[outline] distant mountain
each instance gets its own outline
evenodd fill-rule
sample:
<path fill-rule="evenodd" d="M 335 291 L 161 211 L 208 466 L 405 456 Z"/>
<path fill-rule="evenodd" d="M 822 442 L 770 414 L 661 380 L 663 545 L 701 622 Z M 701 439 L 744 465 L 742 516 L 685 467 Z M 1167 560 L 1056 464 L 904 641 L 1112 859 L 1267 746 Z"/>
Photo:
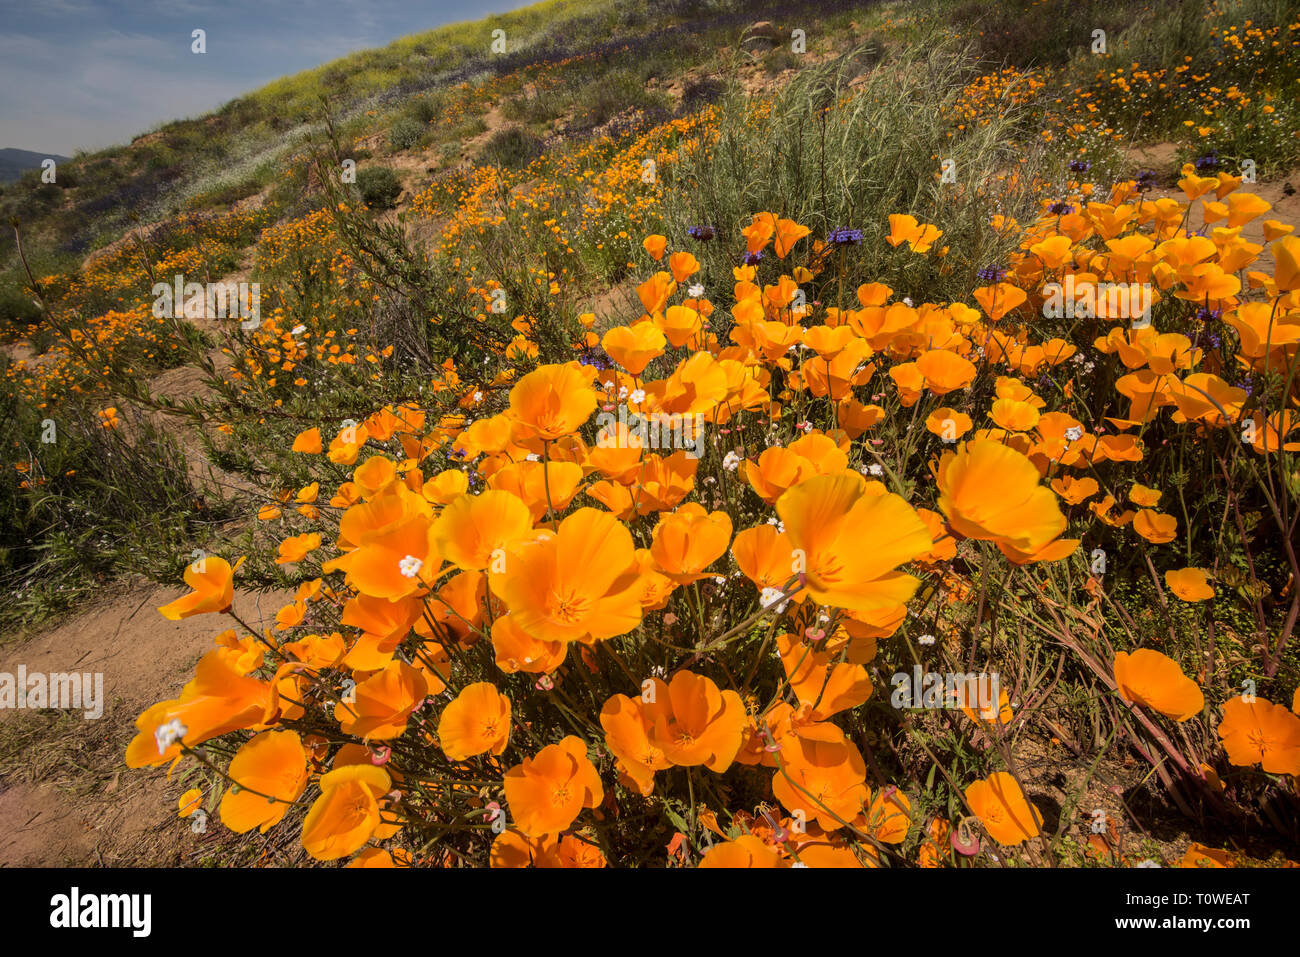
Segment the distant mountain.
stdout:
<path fill-rule="evenodd" d="M 2 148 L 0 152 L 0 182 L 11 182 L 16 180 L 28 169 L 39 168 L 43 160 L 49 158 L 58 163 L 67 162 L 69 158 L 55 154 L 43 153 L 20 149 L 10 148 Z"/>

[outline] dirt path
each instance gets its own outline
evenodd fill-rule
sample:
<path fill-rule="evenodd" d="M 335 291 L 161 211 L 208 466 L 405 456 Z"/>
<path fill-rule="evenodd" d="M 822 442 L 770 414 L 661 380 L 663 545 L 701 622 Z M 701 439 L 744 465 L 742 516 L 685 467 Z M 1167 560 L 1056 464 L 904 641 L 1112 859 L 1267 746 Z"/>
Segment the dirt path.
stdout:
<path fill-rule="evenodd" d="M 176 813 L 176 801 L 189 784 L 167 779 L 165 770 L 131 771 L 122 763 L 125 747 L 135 733 L 134 721 L 147 706 L 175 695 L 192 675 L 193 666 L 231 619 L 207 614 L 176 622 L 165 620 L 156 609 L 189 589 L 140 583 L 108 585 L 99 603 L 20 644 L 0 650 L 0 672 L 14 674 L 24 665 L 28 674 L 63 672 L 98 673 L 103 675 L 102 717 L 89 719 L 80 711 L 0 709 L 0 866 L 162 866 L 210 862 L 227 832 L 213 821 L 205 834 L 195 835 Z M 285 600 L 284 595 L 236 593 L 234 611 L 253 623 L 271 615 Z"/>
<path fill-rule="evenodd" d="M 177 798 L 191 783 L 169 778 L 164 770 L 131 771 L 122 760 L 139 714 L 152 703 L 177 695 L 218 633 L 233 623 L 227 617 L 204 615 L 172 623 L 156 610 L 189 589 L 142 582 L 108 584 L 96 604 L 21 642 L 0 649 L 0 673 L 79 673 L 103 676 L 102 716 L 87 719 L 83 712 L 0 708 L 0 866 L 134 866 L 203 865 L 222 861 L 222 843 L 234 837 L 213 820 L 205 833 L 195 835 L 176 813 Z M 182 446 L 195 487 L 228 493 L 252 490 L 246 482 L 209 463 L 195 425 L 188 419 L 149 410 L 142 410 Z M 148 382 L 152 395 L 179 400 L 205 397 L 210 391 L 199 368 L 189 365 L 163 371 Z M 235 611 L 250 624 L 270 619 L 290 595 L 236 593 Z M 185 303 L 184 319 L 222 341 L 221 320 L 205 312 L 202 296 Z M 207 352 L 219 371 L 230 363 L 219 346 Z M 226 280 L 248 280 L 249 263 L 247 259 Z"/>

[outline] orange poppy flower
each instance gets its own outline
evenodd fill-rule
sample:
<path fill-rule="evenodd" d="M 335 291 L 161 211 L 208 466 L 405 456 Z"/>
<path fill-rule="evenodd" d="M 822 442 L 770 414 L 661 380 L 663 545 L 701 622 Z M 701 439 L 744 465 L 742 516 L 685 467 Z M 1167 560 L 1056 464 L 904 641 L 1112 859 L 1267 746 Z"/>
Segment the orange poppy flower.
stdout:
<path fill-rule="evenodd" d="M 948 407 L 938 407 L 927 418 L 925 423 L 927 430 L 949 443 L 956 441 L 966 434 L 974 426 L 970 417 L 964 413 Z"/>
<path fill-rule="evenodd" d="M 501 568 L 495 564 L 488 570 L 492 591 L 506 603 L 518 627 L 540 641 L 591 641 L 623 635 L 637 626 L 642 616 L 634 567 L 635 549 L 631 533 L 610 513 L 583 507 L 561 521 L 557 533 L 542 532 L 537 538 L 511 547 Z"/>
<path fill-rule="evenodd" d="M 1076 479 L 1069 476 L 1063 476 L 1051 482 L 1051 487 L 1067 504 L 1074 505 L 1079 504 L 1099 492 L 1099 486 L 1095 479 L 1088 477 Z"/>
<path fill-rule="evenodd" d="M 708 677 L 687 671 L 678 671 L 666 686 L 661 682 L 655 682 L 655 702 L 648 707 L 651 743 L 662 751 L 666 759 L 675 766 L 703 765 L 716 773 L 724 773 L 733 762 L 742 744 L 746 719 L 745 707 L 739 695 L 733 690 L 722 690 Z"/>
<path fill-rule="evenodd" d="M 497 666 L 505 673 L 523 672 L 528 673 L 550 673 L 562 664 L 567 654 L 568 644 L 557 641 L 539 641 L 518 627 L 512 615 L 502 615 L 493 622 L 491 636 Z"/>
<path fill-rule="evenodd" d="M 1027 294 L 1017 286 L 1006 283 L 997 283 L 996 285 L 977 288 L 972 293 L 991 321 L 997 321 L 1027 301 Z"/>
<path fill-rule="evenodd" d="M 711 576 L 705 569 L 726 552 L 732 533 L 732 522 L 728 513 L 720 510 L 709 513 L 700 504 L 692 502 L 679 507 L 676 511 L 664 515 L 654 529 L 650 553 L 659 569 L 676 583 L 685 584 Z"/>
<path fill-rule="evenodd" d="M 926 387 L 935 395 L 944 395 L 970 385 L 977 372 L 975 365 L 965 358 L 953 352 L 942 349 L 932 349 L 923 353 L 916 361 L 917 368 L 924 378 Z"/>
<path fill-rule="evenodd" d="M 921 868 L 936 868 L 944 866 L 951 858 L 952 851 L 950 843 L 951 822 L 943 818 L 934 818 L 928 827 L 925 838 L 920 848 L 918 863 Z"/>
<path fill-rule="evenodd" d="M 541 520 L 549 510 L 562 511 L 577 493 L 582 477 L 582 467 L 573 461 L 523 461 L 511 463 L 501 468 L 492 475 L 488 483 L 490 489 L 512 493 L 525 503 L 534 521 Z"/>
<path fill-rule="evenodd" d="M 580 738 L 570 735 L 557 744 L 546 746 L 536 755 L 511 768 L 504 776 L 504 788 L 508 804 L 519 830 L 526 835 L 535 836 L 563 831 L 571 825 L 584 808 L 595 808 L 604 800 L 604 791 L 596 769 L 587 756 L 587 747 Z"/>
<path fill-rule="evenodd" d="M 517 441 L 536 439 L 551 441 L 573 433 L 587 421 L 597 404 L 597 395 L 590 386 L 590 374 L 575 363 L 542 366 L 522 377 L 510 392 L 510 413 L 515 421 L 513 433 Z"/>
<path fill-rule="evenodd" d="M 320 428 L 309 428 L 296 436 L 292 445 L 292 451 L 308 454 L 320 454 L 323 448 Z"/>
<path fill-rule="evenodd" d="M 235 730 L 256 727 L 273 717 L 271 683 L 249 676 L 251 672 L 262 665 L 262 655 L 239 647 L 223 645 L 206 653 L 196 667 L 194 677 L 184 687 L 179 698 L 158 703 L 145 710 L 136 721 L 137 734 L 128 745 L 125 761 L 128 767 L 136 768 L 160 764 L 181 755 L 181 746 L 193 747 L 209 739 Z"/>
<path fill-rule="evenodd" d="M 639 300 L 647 314 L 652 315 L 662 312 L 665 308 L 669 297 L 675 291 L 677 283 L 673 281 L 671 274 L 665 271 L 659 271 L 636 287 Z"/>
<path fill-rule="evenodd" d="M 372 497 L 385 488 L 396 478 L 396 464 L 383 456 L 376 455 L 371 457 L 353 471 L 353 482 L 361 491 L 363 497 L 368 498 Z"/>
<path fill-rule="evenodd" d="M 1141 509 L 1136 514 L 1133 520 L 1133 529 L 1146 540 L 1156 544 L 1166 543 L 1174 540 L 1177 534 L 1177 520 L 1175 516 L 1159 513 L 1151 509 Z"/>
<path fill-rule="evenodd" d="M 1215 597 L 1215 591 L 1209 584 L 1205 571 L 1198 568 L 1185 568 L 1178 570 L 1167 570 L 1164 577 L 1166 585 L 1178 598 L 1188 602 L 1197 602 Z"/>
<path fill-rule="evenodd" d="M 861 814 L 870 796 L 865 783 L 865 763 L 858 749 L 838 727 L 827 722 L 804 727 L 783 739 L 780 754 L 782 765 L 773 778 L 773 794 L 790 813 L 802 812 L 807 822 L 815 821 L 825 831 L 837 830 Z"/>
<path fill-rule="evenodd" d="M 780 855 L 778 851 L 753 834 L 744 834 L 733 840 L 715 844 L 703 855 L 698 866 L 702 868 L 776 868 L 780 866 Z"/>
<path fill-rule="evenodd" d="M 1279 292 L 1289 292 L 1300 289 L 1300 238 L 1293 236 L 1285 236 L 1272 244 L 1270 248 L 1275 260 L 1274 281 Z"/>
<path fill-rule="evenodd" d="M 1258 762 L 1264 771 L 1276 774 L 1300 775 L 1300 718 L 1284 706 L 1259 698 L 1247 703 L 1240 695 L 1226 701 L 1223 710 L 1223 720 L 1217 729 L 1230 762 L 1237 766 L 1249 766 Z"/>
<path fill-rule="evenodd" d="M 445 507 L 432 526 L 431 535 L 435 547 L 445 560 L 464 570 L 486 570 L 495 558 L 503 558 L 507 547 L 532 534 L 532 517 L 527 506 L 519 497 L 507 491 L 487 490 L 477 495 L 462 495 Z"/>
<path fill-rule="evenodd" d="M 1128 494 L 1129 501 L 1143 508 L 1152 508 L 1157 504 L 1162 495 L 1161 491 L 1140 484 L 1135 482 Z"/>
<path fill-rule="evenodd" d="M 861 476 L 851 471 L 809 479 L 784 493 L 775 506 L 786 527 L 786 533 L 800 561 L 803 585 L 816 602 L 849 609 L 867 609 L 906 603 L 919 583 L 912 577 L 894 569 L 928 552 L 933 542 L 925 523 L 899 495 L 883 492 L 877 483 L 870 491 Z"/>
<path fill-rule="evenodd" d="M 989 417 L 1001 428 L 1015 432 L 1024 432 L 1034 428 L 1038 424 L 1040 417 L 1038 410 L 1029 403 L 1007 398 L 1001 398 L 993 401 Z"/>
<path fill-rule="evenodd" d="M 319 548 L 321 544 L 321 536 L 317 533 L 306 533 L 283 540 L 279 545 L 276 560 L 276 564 L 291 564 L 300 562 L 311 552 Z"/>
<path fill-rule="evenodd" d="M 1051 490 L 1039 484 L 1039 471 L 1025 455 L 997 442 L 977 439 L 967 443 L 956 453 L 945 453 L 938 470 L 939 506 L 954 531 L 968 538 L 1004 542 L 1021 551 L 1035 551 L 1059 536 L 1066 528 L 1066 521 Z"/>
<path fill-rule="evenodd" d="M 321 794 L 312 805 L 304 820 L 301 840 L 307 853 L 318 860 L 329 861 L 349 856 L 369 841 L 381 824 L 379 800 L 391 790 L 391 776 L 382 768 L 369 765 L 357 764 L 336 768 L 320 778 Z"/>
<path fill-rule="evenodd" d="M 500 756 L 509 741 L 511 718 L 511 703 L 491 682 L 475 682 L 464 687 L 454 700 L 446 706 L 439 719 L 437 734 L 442 751 L 451 761 L 464 761 L 471 757 L 489 752 Z"/>
<path fill-rule="evenodd" d="M 788 537 L 773 525 L 764 524 L 737 533 L 732 545 L 732 553 L 741 572 L 760 589 L 776 588 L 783 589 L 797 573 L 792 546 Z"/>
<path fill-rule="evenodd" d="M 222 799 L 220 809 L 222 823 L 235 833 L 245 833 L 256 826 L 262 834 L 282 819 L 291 805 L 305 790 L 309 778 L 306 754 L 298 734 L 292 731 L 264 731 L 246 742 L 235 755 L 228 768 L 229 777 L 240 785 L 240 790 L 228 789 Z"/>
<path fill-rule="evenodd" d="M 667 243 L 667 237 L 657 234 L 646 236 L 642 243 L 643 247 L 652 258 L 657 261 L 661 260 L 666 249 Z"/>
<path fill-rule="evenodd" d="M 803 226 L 790 219 L 779 219 L 776 224 L 773 252 L 782 260 L 787 256 L 798 240 L 809 235 L 811 231 L 810 227 Z"/>
<path fill-rule="evenodd" d="M 361 629 L 362 635 L 349 651 L 345 661 L 349 667 L 364 670 L 380 670 L 391 660 L 393 652 L 410 631 L 423 609 L 421 601 L 414 597 L 390 601 L 365 595 L 357 595 L 344 605 L 340 623 Z"/>
<path fill-rule="evenodd" d="M 860 665 L 837 660 L 839 656 L 827 650 L 815 651 L 812 645 L 792 634 L 784 634 L 777 637 L 777 647 L 787 679 L 808 719 L 822 722 L 836 713 L 862 705 L 873 693 L 873 685 L 865 668 Z"/>
<path fill-rule="evenodd" d="M 1118 652 L 1114 664 L 1115 681 L 1124 700 L 1140 703 L 1178 722 L 1186 721 L 1204 709 L 1204 697 L 1197 683 L 1186 676 L 1176 662 L 1159 652 L 1149 649 L 1140 649 L 1132 653 Z"/>
<path fill-rule="evenodd" d="M 969 786 L 965 791 L 965 799 L 995 842 L 1007 846 L 1012 846 L 1039 835 L 1042 816 L 1027 799 L 1015 778 L 1008 773 L 999 771 Z"/>
<path fill-rule="evenodd" d="M 957 541 L 948 530 L 941 515 L 929 509 L 917 508 L 917 514 L 925 524 L 932 540 L 931 549 L 918 557 L 916 561 L 926 563 L 935 563 L 947 561 L 955 557 L 957 549 Z"/>
<path fill-rule="evenodd" d="M 910 827 L 910 801 L 902 791 L 895 787 L 890 786 L 883 789 L 872 797 L 868 808 L 864 813 L 866 828 L 878 842 L 889 844 L 900 844 L 904 842 Z"/>
<path fill-rule="evenodd" d="M 755 213 L 750 225 L 741 229 L 742 234 L 746 240 L 746 251 L 751 254 L 762 251 L 771 240 L 776 230 L 776 219 L 770 212 Z"/>
<path fill-rule="evenodd" d="M 700 266 L 696 258 L 690 252 L 680 251 L 669 256 L 669 268 L 672 274 L 674 281 L 680 284 L 700 270 Z"/>
<path fill-rule="evenodd" d="M 652 742 L 650 737 L 652 716 L 648 707 L 639 697 L 635 699 L 619 694 L 608 699 L 602 708 L 600 722 L 606 733 L 605 742 L 617 761 L 620 772 L 643 797 L 653 793 L 655 772 L 669 768 L 673 764 L 665 756 L 663 750 Z M 655 697 L 668 694 L 667 684 L 652 678 L 655 683 Z"/>
<path fill-rule="evenodd" d="M 441 472 L 424 482 L 421 493 L 429 502 L 438 505 L 444 505 L 448 504 L 468 491 L 468 474 L 458 469 L 449 469 Z"/>
<path fill-rule="evenodd" d="M 606 866 L 605 857 L 597 845 L 576 835 L 545 835 L 535 838 L 529 838 L 514 830 L 506 830 L 493 843 L 489 858 L 490 868 L 519 868 L 531 866 L 539 868 L 602 868 Z"/>
<path fill-rule="evenodd" d="M 605 332 L 600 344 L 614 361 L 633 376 L 639 376 L 650 362 L 662 355 L 667 341 L 665 335 L 653 322 L 643 321 L 630 326 L 616 326 Z"/>
<path fill-rule="evenodd" d="M 203 801 L 203 791 L 198 788 L 191 788 L 182 794 L 178 801 L 178 816 L 182 818 L 188 817 L 201 808 Z"/>
<path fill-rule="evenodd" d="M 335 712 L 344 733 L 371 739 L 382 740 L 399 736 L 404 732 L 410 715 L 422 704 L 428 692 L 428 683 L 420 671 L 400 660 L 393 660 L 384 669 L 354 687 L 355 703 L 342 702 L 336 706 Z"/>
<path fill-rule="evenodd" d="M 194 591 L 158 609 L 162 616 L 170 620 L 180 620 L 195 615 L 213 612 L 224 612 L 231 607 L 233 600 L 233 571 L 226 560 L 217 556 L 206 556 L 187 566 L 183 574 L 184 581 Z"/>
<path fill-rule="evenodd" d="M 786 447 L 775 446 L 764 450 L 756 462 L 745 460 L 745 473 L 750 485 L 762 499 L 772 505 L 788 489 L 817 473 L 811 462 Z"/>
<path fill-rule="evenodd" d="M 322 564 L 322 572 L 344 571 L 349 583 L 362 594 L 394 600 L 415 594 L 435 578 L 441 562 L 431 541 L 432 510 L 427 500 L 398 484 L 395 490 L 362 504 L 349 508 L 340 521 L 340 547 L 348 549 L 345 554 Z"/>
<path fill-rule="evenodd" d="M 680 348 L 689 340 L 700 332 L 702 325 L 701 313 L 692 307 L 679 305 L 668 306 L 663 315 L 662 321 L 656 320 L 669 343 L 675 348 Z"/>

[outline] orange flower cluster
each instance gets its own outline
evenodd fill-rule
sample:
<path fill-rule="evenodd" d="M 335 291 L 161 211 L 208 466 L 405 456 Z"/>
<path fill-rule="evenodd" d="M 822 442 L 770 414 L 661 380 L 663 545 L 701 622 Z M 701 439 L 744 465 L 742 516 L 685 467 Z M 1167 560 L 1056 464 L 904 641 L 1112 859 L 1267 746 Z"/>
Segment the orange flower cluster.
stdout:
<path fill-rule="evenodd" d="M 691 252 L 657 233 L 643 239 L 648 274 L 635 289 L 642 313 L 598 332 L 586 321 L 571 345 L 582 358 L 536 365 L 519 351 L 491 383 L 448 362 L 434 387 L 461 411 L 438 415 L 435 402 L 388 406 L 331 434 L 313 426 L 295 437 L 293 453 L 320 458 L 317 481 L 266 506 L 268 521 L 296 505 L 295 532 L 277 542 L 275 562 L 303 569 L 303 583 L 272 629 L 226 630 L 178 696 L 144 712 L 126 758 L 133 768 L 197 756 L 201 743 L 226 735 L 234 744 L 220 816 L 233 831 L 272 827 L 294 809 L 311 856 L 363 865 L 471 860 L 495 865 L 589 866 L 645 860 L 636 832 L 668 822 L 670 858 L 714 866 L 880 866 L 887 857 L 940 867 L 979 850 L 973 826 L 1001 847 L 1032 846 L 1044 823 L 1016 769 L 996 763 L 952 793 L 948 810 L 925 820 L 864 751 L 866 716 L 882 706 L 871 675 L 931 619 L 917 616 L 941 588 L 950 603 L 969 599 L 976 583 L 964 570 L 1006 558 L 1007 572 L 1043 591 L 1055 569 L 1078 571 L 1084 537 L 1123 534 L 1161 561 L 1169 593 L 1188 604 L 1215 597 L 1206 572 L 1171 557 L 1185 529 L 1141 471 L 1120 479 L 1147 455 L 1142 435 L 1157 422 L 1203 434 L 1257 425 L 1248 455 L 1268 458 L 1292 450 L 1290 413 L 1267 411 L 1214 371 L 1191 336 L 1131 322 L 1084 293 L 1104 283 L 1151 283 L 1165 308 L 1216 310 L 1240 336 L 1236 362 L 1263 375 L 1293 363 L 1300 340 L 1300 240 L 1271 223 L 1272 273 L 1252 268 L 1263 249 L 1240 232 L 1269 208 L 1228 176 L 1183 178 L 1188 202 L 1142 200 L 1132 183 L 1029 224 L 1005 274 L 973 290 L 974 303 L 914 303 L 874 280 L 832 306 L 815 299 L 829 241 L 788 217 L 761 211 L 739 230 L 749 264 L 734 267 L 726 312 L 688 286 L 703 268 Z M 1206 695 L 1173 659 L 1138 648 L 1097 669 L 1133 720 L 1190 722 L 1207 711 Z M 1218 732 L 1230 764 L 1300 776 L 1300 717 L 1254 696 L 1227 699 Z M 185 573 L 193 592 L 161 610 L 168 617 L 234 612 L 233 567 L 213 556 Z M 1072 378 L 1085 349 L 1113 364 L 1125 415 L 1098 415 L 1076 399 Z M 1021 717 L 1015 693 L 975 709 L 988 681 L 962 684 L 963 733 L 996 740 Z M 1035 336 L 1058 285 L 1092 308 L 1088 340 Z M 906 415 L 919 425 L 908 438 L 928 462 L 927 481 L 903 481 L 906 452 L 871 438 L 890 417 Z M 942 255 L 938 227 L 895 213 L 887 240 L 904 256 Z M 1188 204 L 1213 194 L 1204 214 L 1226 222 L 1203 237 L 1187 231 Z M 262 345 L 293 363 L 275 318 Z"/>

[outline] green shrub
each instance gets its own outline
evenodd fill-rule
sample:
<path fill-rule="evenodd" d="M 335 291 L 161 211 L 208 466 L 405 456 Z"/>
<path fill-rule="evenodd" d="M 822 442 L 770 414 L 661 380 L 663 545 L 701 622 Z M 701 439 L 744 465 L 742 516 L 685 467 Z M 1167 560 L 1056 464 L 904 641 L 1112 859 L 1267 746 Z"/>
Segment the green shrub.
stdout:
<path fill-rule="evenodd" d="M 415 146 L 428 130 L 427 124 L 408 116 L 398 119 L 390 128 L 388 138 L 391 148 L 396 151 L 406 150 Z"/>
<path fill-rule="evenodd" d="M 481 158 L 484 163 L 514 169 L 522 168 L 542 153 L 543 146 L 542 139 L 518 127 L 511 127 L 500 130 L 491 137 L 483 148 Z"/>
<path fill-rule="evenodd" d="M 382 210 L 394 208 L 402 190 L 402 184 L 392 169 L 380 166 L 371 166 L 358 171 L 356 186 L 366 205 L 373 209 Z"/>

